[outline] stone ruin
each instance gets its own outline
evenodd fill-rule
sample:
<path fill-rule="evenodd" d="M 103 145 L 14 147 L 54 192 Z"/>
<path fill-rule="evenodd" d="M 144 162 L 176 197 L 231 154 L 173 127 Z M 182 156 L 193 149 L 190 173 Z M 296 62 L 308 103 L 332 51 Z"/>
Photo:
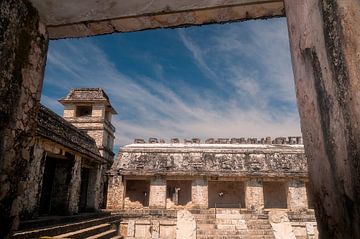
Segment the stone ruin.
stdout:
<path fill-rule="evenodd" d="M 309 188 L 307 163 L 301 137 L 280 137 L 273 139 L 268 137 L 260 139 L 252 138 L 216 138 L 206 139 L 203 144 L 199 138 L 181 140 L 175 137 L 168 143 L 153 137 L 147 141 L 143 139 L 135 139 L 134 143 L 121 148 L 114 164 L 109 172 L 109 182 L 107 202 L 107 209 L 123 216 L 120 228 L 121 235 L 127 238 L 226 238 L 248 238 L 264 236 L 263 238 L 317 238 L 318 234 L 314 215 L 312 198 Z"/>

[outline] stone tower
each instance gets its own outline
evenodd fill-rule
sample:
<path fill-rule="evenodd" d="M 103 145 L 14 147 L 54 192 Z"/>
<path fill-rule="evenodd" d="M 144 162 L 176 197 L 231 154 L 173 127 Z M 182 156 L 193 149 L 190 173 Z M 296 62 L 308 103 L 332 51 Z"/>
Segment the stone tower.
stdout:
<path fill-rule="evenodd" d="M 115 127 L 111 124 L 112 116 L 117 113 L 110 103 L 109 98 L 101 88 L 75 88 L 70 91 L 67 96 L 59 100 L 60 103 L 64 105 L 64 118 L 78 128 L 84 131 L 93 138 L 94 138 L 101 155 L 105 158 L 112 162 L 114 158 L 113 150 Z"/>

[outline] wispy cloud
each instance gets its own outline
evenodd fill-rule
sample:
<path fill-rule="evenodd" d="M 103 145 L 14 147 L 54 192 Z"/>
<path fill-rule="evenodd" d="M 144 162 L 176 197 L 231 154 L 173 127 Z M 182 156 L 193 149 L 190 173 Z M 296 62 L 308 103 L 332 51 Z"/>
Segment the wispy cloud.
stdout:
<path fill-rule="evenodd" d="M 124 145 L 132 142 L 133 138 L 144 138 L 155 137 L 168 139 L 174 137 L 184 138 L 199 137 L 256 137 L 290 135 L 299 135 L 300 131 L 298 115 L 295 104 L 291 70 L 288 55 L 286 28 L 278 31 L 277 27 L 283 27 L 281 22 L 275 24 L 274 28 L 267 29 L 260 24 L 244 30 L 236 24 L 207 40 L 208 44 L 201 44 L 192 38 L 192 34 L 183 29 L 174 32 L 192 57 L 194 62 L 210 81 L 218 81 L 218 87 L 228 95 L 220 95 L 216 89 L 203 90 L 184 82 L 175 87 L 158 79 L 171 77 L 159 62 L 153 62 L 155 76 L 143 75 L 140 69 L 135 76 L 126 75 L 96 42 L 90 39 L 78 40 L 66 40 L 54 42 L 50 45 L 44 91 L 42 102 L 61 114 L 61 109 L 55 100 L 65 95 L 71 87 L 102 87 L 109 95 L 113 105 L 119 111 L 119 115 L 114 118 L 113 122 L 116 127 L 116 145 Z M 259 68 L 245 66 L 257 60 Z M 240 38 L 243 31 L 252 34 L 245 39 Z"/>

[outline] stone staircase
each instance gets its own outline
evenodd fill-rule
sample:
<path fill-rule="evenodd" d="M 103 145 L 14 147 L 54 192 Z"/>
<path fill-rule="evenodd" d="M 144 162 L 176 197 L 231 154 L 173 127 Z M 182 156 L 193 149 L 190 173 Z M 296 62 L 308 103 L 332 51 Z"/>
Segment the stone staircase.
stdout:
<path fill-rule="evenodd" d="M 249 212 L 242 212 L 238 209 L 215 209 L 211 209 L 209 210 L 204 210 L 193 214 L 195 218 L 197 225 L 197 239 L 261 239 L 259 238 L 268 239 L 275 239 L 274 235 L 271 228 L 267 215 L 260 215 L 252 214 Z"/>
<path fill-rule="evenodd" d="M 26 222 L 24 226 L 12 236 L 12 239 L 46 238 L 58 238 L 91 239 L 120 239 L 119 233 L 120 215 L 100 214 L 95 214 L 93 215 L 81 215 L 70 217 L 59 217 L 53 221 L 54 218 L 48 218 L 48 220 L 40 219 L 38 221 L 39 226 L 35 227 L 33 226 L 36 225 L 36 219 L 30 222 Z M 41 225 L 47 223 L 47 225 Z"/>

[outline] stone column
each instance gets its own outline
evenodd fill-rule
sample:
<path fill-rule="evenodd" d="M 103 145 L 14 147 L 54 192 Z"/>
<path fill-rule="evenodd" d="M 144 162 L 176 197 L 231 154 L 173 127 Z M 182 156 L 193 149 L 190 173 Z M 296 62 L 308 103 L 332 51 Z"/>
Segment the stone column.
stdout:
<path fill-rule="evenodd" d="M 149 207 L 152 208 L 166 208 L 166 180 L 163 178 L 156 178 L 151 180 L 150 186 L 149 203 Z"/>
<path fill-rule="evenodd" d="M 245 205 L 248 210 L 256 211 L 257 212 L 261 212 L 264 208 L 264 204 L 263 185 L 262 180 L 258 179 L 249 179 L 249 180 L 245 182 Z"/>
<path fill-rule="evenodd" d="M 29 219 L 38 216 L 38 206 L 40 201 L 43 176 L 45 166 L 46 154 L 43 147 L 42 142 L 38 139 L 37 139 L 34 146 L 31 151 L 31 157 L 30 157 L 27 175 L 23 183 L 24 192 L 19 201 L 19 210 L 21 210 L 20 216 L 22 220 L 25 219 Z"/>
<path fill-rule="evenodd" d="M 300 112 L 302 134 L 304 138 L 305 151 L 309 164 L 309 175 L 314 197 L 316 215 L 320 234 L 320 238 L 360 238 L 360 163 L 359 159 L 360 151 L 360 90 L 360 11 L 360 0 L 285 0 L 285 4 L 289 33 L 298 107 Z"/>
<path fill-rule="evenodd" d="M 208 180 L 203 178 L 197 178 L 199 179 L 194 179 L 192 182 L 192 189 L 191 187 L 192 193 L 192 203 L 195 207 L 204 208 L 208 208 Z"/>
<path fill-rule="evenodd" d="M 289 210 L 294 211 L 302 211 L 307 209 L 307 196 L 305 182 L 298 179 L 291 179 L 288 183 L 287 202 L 287 206 Z"/>
<path fill-rule="evenodd" d="M 123 177 L 119 175 L 113 174 L 112 175 L 108 175 L 108 186 L 107 205 L 106 209 L 111 209 L 116 210 L 123 209 L 124 201 L 124 188 Z"/>
<path fill-rule="evenodd" d="M 71 180 L 69 185 L 68 208 L 69 214 L 76 214 L 78 211 L 80 193 L 81 183 L 81 158 L 79 155 L 75 155 L 74 160 L 74 162 L 71 173 Z"/>
<path fill-rule="evenodd" d="M 34 135 L 36 127 L 36 116 L 39 109 L 39 102 L 44 71 L 48 42 L 48 38 L 45 26 L 40 21 L 38 13 L 27 0 L 1 0 L 0 5 L 0 60 L 1 64 L 0 69 L 0 167 L 0 238 L 6 237 L 10 231 L 17 228 L 19 215 L 18 200 L 19 196 L 23 193 L 21 180 L 24 176 L 30 156 L 29 150 L 34 144 Z"/>

